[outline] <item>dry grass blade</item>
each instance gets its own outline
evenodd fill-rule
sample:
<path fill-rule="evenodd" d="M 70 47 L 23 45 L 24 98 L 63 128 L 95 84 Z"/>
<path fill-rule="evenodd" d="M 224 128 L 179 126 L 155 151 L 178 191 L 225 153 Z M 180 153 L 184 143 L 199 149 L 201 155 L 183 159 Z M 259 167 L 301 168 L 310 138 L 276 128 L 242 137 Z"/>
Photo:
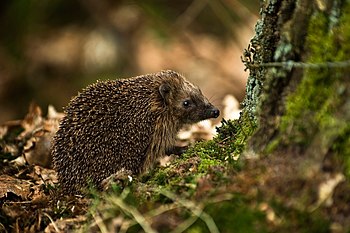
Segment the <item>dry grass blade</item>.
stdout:
<path fill-rule="evenodd" d="M 200 218 L 204 221 L 208 228 L 211 233 L 219 233 L 219 231 L 213 219 L 210 215 L 206 213 L 200 208 L 195 203 L 188 200 L 182 199 L 172 193 L 168 191 L 162 190 L 158 191 L 163 195 L 167 197 L 175 202 L 191 211 L 194 215 Z"/>
<path fill-rule="evenodd" d="M 146 219 L 152 218 L 159 215 L 163 214 L 165 212 L 178 208 L 178 206 L 174 204 L 171 204 L 167 205 L 162 205 L 155 209 L 149 211 L 145 214 L 144 215 Z"/>
<path fill-rule="evenodd" d="M 175 229 L 170 233 L 181 233 L 183 232 L 191 226 L 199 217 L 197 216 L 191 216 L 191 217 L 187 219 L 187 220 L 183 222 Z"/>
<path fill-rule="evenodd" d="M 98 227 L 101 232 L 102 233 L 108 233 L 108 230 L 106 226 L 103 222 L 102 218 L 97 214 L 97 215 L 92 212 L 91 213 L 95 221 L 95 223 Z"/>
<path fill-rule="evenodd" d="M 149 220 L 168 211 L 178 208 L 179 208 L 178 205 L 172 204 L 168 204 L 170 205 L 162 205 L 155 209 L 153 209 L 142 215 L 147 220 Z M 128 228 L 133 226 L 137 224 L 137 222 L 132 220 L 131 221 L 127 223 L 124 221 L 120 231 L 122 233 L 122 232 L 126 232 Z"/>
<path fill-rule="evenodd" d="M 53 226 L 56 232 L 61 232 L 56 224 L 51 217 L 51 216 L 44 212 L 43 214 L 49 219 Z"/>
<path fill-rule="evenodd" d="M 143 229 L 146 233 L 156 233 L 156 232 L 150 225 L 143 215 L 135 208 L 131 206 L 126 204 L 121 198 L 117 197 L 113 197 L 109 199 L 112 203 L 116 205 L 126 213 L 130 214 L 135 220 Z"/>

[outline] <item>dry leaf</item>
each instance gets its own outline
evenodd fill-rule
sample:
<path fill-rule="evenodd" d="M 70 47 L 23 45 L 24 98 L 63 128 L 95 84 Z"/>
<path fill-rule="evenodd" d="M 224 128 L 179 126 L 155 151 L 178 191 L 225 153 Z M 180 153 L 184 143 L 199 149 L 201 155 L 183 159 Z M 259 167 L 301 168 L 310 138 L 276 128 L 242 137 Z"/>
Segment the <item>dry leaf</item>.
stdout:
<path fill-rule="evenodd" d="M 6 175 L 1 175 L 0 178 L 0 198 L 7 198 L 7 197 L 10 193 L 14 194 L 19 197 L 23 200 L 27 200 L 27 199 L 30 194 L 31 193 L 30 188 L 32 185 L 30 182 L 19 179 Z"/>

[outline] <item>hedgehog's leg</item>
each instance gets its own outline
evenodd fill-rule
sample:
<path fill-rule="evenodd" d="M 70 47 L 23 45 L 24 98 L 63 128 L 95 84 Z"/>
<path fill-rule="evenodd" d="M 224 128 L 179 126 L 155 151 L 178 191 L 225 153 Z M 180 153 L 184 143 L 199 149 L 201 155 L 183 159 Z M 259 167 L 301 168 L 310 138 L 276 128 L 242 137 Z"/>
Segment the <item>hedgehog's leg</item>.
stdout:
<path fill-rule="evenodd" d="M 182 146 L 184 147 L 178 146 L 173 146 L 175 147 L 168 148 L 166 151 L 166 155 L 172 155 L 172 154 L 176 155 L 180 155 L 184 153 L 185 153 L 188 148 L 188 146 Z"/>
<path fill-rule="evenodd" d="M 104 191 L 110 189 L 112 184 L 116 184 L 123 187 L 124 186 L 133 179 L 132 178 L 133 173 L 129 170 L 122 168 L 122 169 L 106 178 L 101 182 L 101 186 Z"/>

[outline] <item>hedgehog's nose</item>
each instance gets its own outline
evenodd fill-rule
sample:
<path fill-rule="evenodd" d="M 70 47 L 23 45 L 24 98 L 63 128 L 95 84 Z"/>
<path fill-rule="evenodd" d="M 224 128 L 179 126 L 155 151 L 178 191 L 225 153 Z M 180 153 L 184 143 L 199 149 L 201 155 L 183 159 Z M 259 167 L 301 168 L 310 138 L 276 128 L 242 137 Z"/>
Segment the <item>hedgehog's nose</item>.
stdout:
<path fill-rule="evenodd" d="M 212 118 L 216 118 L 220 115 L 220 111 L 217 109 L 215 108 L 211 110 L 211 114 Z"/>

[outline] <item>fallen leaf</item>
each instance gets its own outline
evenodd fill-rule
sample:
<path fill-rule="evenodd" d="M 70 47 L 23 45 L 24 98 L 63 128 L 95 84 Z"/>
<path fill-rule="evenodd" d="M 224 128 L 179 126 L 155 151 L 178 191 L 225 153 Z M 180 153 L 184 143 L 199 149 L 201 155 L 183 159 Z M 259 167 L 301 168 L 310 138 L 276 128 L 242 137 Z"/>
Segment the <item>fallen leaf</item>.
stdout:
<path fill-rule="evenodd" d="M 30 187 L 33 185 L 30 182 L 12 177 L 7 175 L 1 175 L 0 178 L 0 198 L 6 198 L 10 193 L 14 194 L 24 200 L 28 200 L 27 199 L 31 192 Z"/>

